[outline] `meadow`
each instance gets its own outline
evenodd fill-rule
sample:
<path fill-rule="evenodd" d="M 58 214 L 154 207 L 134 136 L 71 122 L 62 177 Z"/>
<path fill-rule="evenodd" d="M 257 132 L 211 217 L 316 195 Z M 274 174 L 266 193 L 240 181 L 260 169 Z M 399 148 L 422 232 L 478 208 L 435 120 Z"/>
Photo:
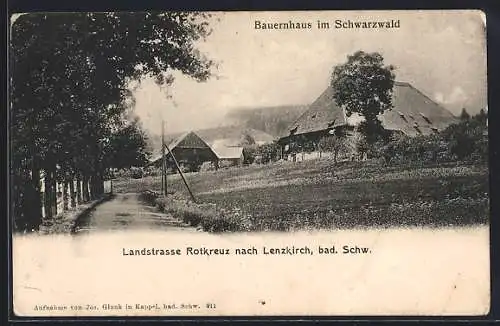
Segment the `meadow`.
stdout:
<path fill-rule="evenodd" d="M 204 219 L 217 221 L 215 231 L 238 230 L 255 231 L 313 229 L 349 229 L 356 228 L 416 226 L 434 227 L 488 224 L 489 216 L 489 177 L 487 165 L 456 163 L 433 165 L 385 165 L 377 161 L 362 161 L 334 163 L 327 158 L 300 162 L 279 161 L 265 165 L 256 165 L 215 171 L 186 174 L 187 181 L 196 197 L 197 203 L 202 205 L 211 204 L 216 208 L 213 214 L 202 208 L 198 210 Z M 161 191 L 161 176 L 138 179 L 114 179 L 114 191 L 119 192 L 141 192 L 146 190 Z M 176 198 L 189 197 L 180 175 L 168 175 L 168 193 L 174 193 Z M 203 224 L 198 218 L 194 225 L 201 223 L 204 229 L 214 230 L 213 222 Z M 172 214 L 179 214 L 183 209 L 171 209 Z M 196 210 L 190 209 L 189 216 L 196 215 Z"/>

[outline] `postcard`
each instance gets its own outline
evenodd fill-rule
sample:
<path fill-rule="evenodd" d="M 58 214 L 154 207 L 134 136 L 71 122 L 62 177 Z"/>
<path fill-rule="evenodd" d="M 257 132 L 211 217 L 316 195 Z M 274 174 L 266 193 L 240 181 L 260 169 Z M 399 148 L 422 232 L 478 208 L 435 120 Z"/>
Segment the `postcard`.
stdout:
<path fill-rule="evenodd" d="M 414 11 L 326 11 L 142 12 L 17 13 L 11 16 L 9 60 L 10 85 L 10 222 L 12 233 L 12 297 L 14 313 L 19 317 L 158 316 L 481 316 L 490 311 L 490 202 L 489 195 L 486 24 L 484 12 L 471 10 Z"/>

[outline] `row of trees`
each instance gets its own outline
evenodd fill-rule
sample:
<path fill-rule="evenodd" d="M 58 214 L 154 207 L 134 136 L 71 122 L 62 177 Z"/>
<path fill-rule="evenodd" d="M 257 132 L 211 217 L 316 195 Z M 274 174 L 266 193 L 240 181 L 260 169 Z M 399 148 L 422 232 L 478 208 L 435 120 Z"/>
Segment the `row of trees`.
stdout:
<path fill-rule="evenodd" d="M 169 71 L 178 70 L 200 81 L 208 79 L 213 62 L 199 54 L 193 44 L 209 35 L 208 14 L 172 12 L 168 13 L 41 13 L 25 14 L 14 17 L 11 28 L 10 61 L 11 79 L 10 83 L 11 99 L 10 131 L 11 149 L 11 177 L 14 224 L 17 230 L 36 230 L 41 223 L 40 206 L 40 171 L 45 171 L 46 193 L 54 193 L 55 180 L 81 180 L 85 186 L 90 181 L 91 193 L 98 195 L 103 191 L 103 177 L 107 168 L 141 164 L 147 156 L 145 136 L 137 119 L 133 118 L 132 110 L 134 105 L 131 84 L 146 76 L 153 77 L 159 85 L 167 86 L 174 82 Z M 53 201 L 53 196 L 46 196 L 48 201 Z"/>

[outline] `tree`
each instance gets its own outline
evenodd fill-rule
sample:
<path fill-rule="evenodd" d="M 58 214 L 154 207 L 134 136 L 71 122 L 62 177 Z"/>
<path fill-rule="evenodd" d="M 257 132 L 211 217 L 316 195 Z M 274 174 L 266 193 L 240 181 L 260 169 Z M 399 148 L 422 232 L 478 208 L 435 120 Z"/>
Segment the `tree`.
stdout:
<path fill-rule="evenodd" d="M 148 161 L 148 157 L 150 154 L 147 149 L 147 138 L 146 134 L 141 127 L 138 119 L 135 119 L 127 125 L 113 134 L 110 138 L 104 150 L 104 155 L 106 163 L 106 167 L 110 167 L 118 169 L 124 169 L 134 167 L 143 167 Z"/>
<path fill-rule="evenodd" d="M 251 145 L 253 146 L 247 146 L 243 147 L 243 164 L 249 165 L 247 164 L 253 164 L 255 160 L 255 158 L 257 151 L 257 146 L 255 145 Z"/>
<path fill-rule="evenodd" d="M 256 151 L 256 155 L 261 156 L 261 162 L 265 164 L 271 162 L 275 161 L 278 159 L 278 155 L 280 147 L 278 143 L 276 142 L 271 142 L 273 143 L 263 144 L 257 147 Z"/>
<path fill-rule="evenodd" d="M 471 117 L 470 115 L 465 108 L 462 108 L 462 110 L 460 116 L 460 120 L 465 121 L 470 119 Z"/>
<path fill-rule="evenodd" d="M 485 109 L 483 107 L 479 112 L 479 113 L 474 116 L 473 115 L 473 119 L 477 121 L 482 125 L 486 127 L 487 125 L 488 115 Z"/>
<path fill-rule="evenodd" d="M 479 120 L 469 119 L 450 125 L 441 132 L 442 138 L 448 142 L 450 152 L 460 160 L 468 159 L 474 157 L 480 160 L 487 160 L 488 156 L 488 146 L 487 141 L 484 136 L 484 126 Z"/>
<path fill-rule="evenodd" d="M 246 147 L 248 146 L 252 146 L 256 144 L 255 140 L 249 132 L 245 132 L 242 137 L 242 139 L 240 143 L 240 146 Z"/>
<path fill-rule="evenodd" d="M 10 62 L 11 80 L 11 173 L 15 182 L 13 197 L 16 204 L 15 215 L 26 221 L 19 222 L 20 228 L 31 229 L 39 224 L 39 196 L 34 198 L 31 206 L 36 211 L 25 211 L 26 205 L 20 204 L 24 193 L 39 193 L 39 171 L 43 168 L 49 178 L 75 176 L 84 180 L 91 179 L 97 191 L 105 165 L 103 150 L 112 133 L 123 127 L 125 112 L 133 106 L 130 88 L 130 81 L 140 81 L 143 76 L 153 76 L 159 85 L 167 86 L 174 82 L 170 72 L 177 70 L 201 82 L 210 77 L 213 62 L 200 54 L 194 44 L 210 34 L 209 14 L 192 12 L 145 13 L 31 13 L 18 16 L 11 26 Z M 47 183 L 50 189 L 52 181 Z"/>
<path fill-rule="evenodd" d="M 320 151 L 328 152 L 332 152 L 334 155 L 334 160 L 335 164 L 337 163 L 338 159 L 338 154 L 346 151 L 348 148 L 345 138 L 334 135 L 329 135 L 331 136 L 326 136 L 320 139 L 318 146 Z"/>
<path fill-rule="evenodd" d="M 362 51 L 357 51 L 352 55 L 348 55 L 346 63 L 338 65 L 335 67 L 331 77 L 331 83 L 334 93 L 334 97 L 336 104 L 345 109 L 346 115 L 349 116 L 353 113 L 357 113 L 364 117 L 364 121 L 360 122 L 359 129 L 369 144 L 372 144 L 381 138 L 386 138 L 387 134 L 378 118 L 384 111 L 392 108 L 392 91 L 395 77 L 393 65 L 384 65 L 383 57 L 378 53 L 366 53 Z"/>

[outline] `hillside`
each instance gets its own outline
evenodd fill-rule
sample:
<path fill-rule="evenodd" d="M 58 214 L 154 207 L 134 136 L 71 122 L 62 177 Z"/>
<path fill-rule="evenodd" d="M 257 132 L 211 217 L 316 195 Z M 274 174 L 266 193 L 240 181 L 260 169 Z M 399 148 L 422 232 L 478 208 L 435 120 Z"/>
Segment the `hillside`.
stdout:
<path fill-rule="evenodd" d="M 349 161 L 336 164 L 331 159 L 317 159 L 301 162 L 280 161 L 270 164 L 249 166 L 215 171 L 186 174 L 187 181 L 199 203 L 211 203 L 226 211 L 226 217 L 240 221 L 240 216 L 247 216 L 252 231 L 322 228 L 335 229 L 372 227 L 402 227 L 413 226 L 442 227 L 487 224 L 489 215 L 488 182 L 488 165 L 473 165 L 460 163 L 417 165 L 382 165 L 377 161 Z M 117 180 L 114 186 L 117 192 L 127 193 L 148 190 L 161 191 L 161 176 L 151 176 L 140 180 L 132 179 Z M 179 174 L 169 176 L 169 189 L 181 197 L 189 195 Z M 228 213 L 235 209 L 239 214 L 233 216 Z"/>
<path fill-rule="evenodd" d="M 287 134 L 288 127 L 303 113 L 308 109 L 308 105 L 290 105 L 288 106 L 280 106 L 256 108 L 253 109 L 247 108 L 238 109 L 231 111 L 227 114 L 226 119 L 232 124 L 237 125 L 241 125 L 245 127 L 264 131 L 267 133 L 277 137 Z"/>

